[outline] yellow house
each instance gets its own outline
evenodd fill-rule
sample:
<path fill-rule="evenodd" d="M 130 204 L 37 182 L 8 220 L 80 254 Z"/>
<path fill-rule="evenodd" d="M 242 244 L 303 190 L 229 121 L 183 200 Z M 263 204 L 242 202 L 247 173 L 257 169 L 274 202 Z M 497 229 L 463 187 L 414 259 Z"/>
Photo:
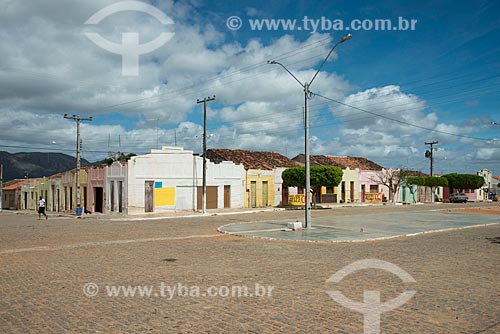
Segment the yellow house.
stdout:
<path fill-rule="evenodd" d="M 281 202 L 282 190 L 281 174 L 283 167 L 296 167 L 301 165 L 276 152 L 269 152 L 245 150 L 217 149 L 209 149 L 207 152 L 207 158 L 214 163 L 219 163 L 223 161 L 231 161 L 236 164 L 242 164 L 244 167 L 244 186 L 245 190 L 244 199 L 244 205 L 248 208 L 273 206 Z M 277 175 L 276 169 L 280 169 Z"/>
<path fill-rule="evenodd" d="M 274 170 L 248 169 L 245 173 L 245 194 L 244 199 L 245 207 L 262 207 L 273 206 L 274 200 Z"/>
<path fill-rule="evenodd" d="M 342 170 L 343 174 L 342 179 L 339 185 L 335 187 L 321 187 L 321 203 L 355 203 L 359 202 L 359 195 L 357 190 L 359 186 L 359 170 L 357 169 L 352 170 L 348 167 Z"/>

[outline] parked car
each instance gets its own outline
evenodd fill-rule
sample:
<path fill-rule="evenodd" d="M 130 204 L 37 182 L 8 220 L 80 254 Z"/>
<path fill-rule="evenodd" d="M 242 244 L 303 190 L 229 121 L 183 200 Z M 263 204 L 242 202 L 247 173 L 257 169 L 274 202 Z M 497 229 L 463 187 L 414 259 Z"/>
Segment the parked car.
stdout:
<path fill-rule="evenodd" d="M 496 201 L 498 201 L 498 197 L 496 193 L 494 192 L 490 192 L 488 198 L 489 196 L 489 200 Z"/>
<path fill-rule="evenodd" d="M 449 202 L 452 203 L 467 203 L 468 198 L 467 197 L 465 193 L 453 193 L 450 195 Z"/>

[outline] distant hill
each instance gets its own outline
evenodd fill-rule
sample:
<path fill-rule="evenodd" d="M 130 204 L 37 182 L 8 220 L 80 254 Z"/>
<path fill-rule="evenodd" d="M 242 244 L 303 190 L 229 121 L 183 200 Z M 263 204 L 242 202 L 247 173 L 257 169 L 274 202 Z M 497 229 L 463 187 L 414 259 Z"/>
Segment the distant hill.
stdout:
<path fill-rule="evenodd" d="M 32 178 L 46 176 L 50 176 L 57 173 L 70 170 L 76 167 L 76 162 L 75 157 L 60 153 L 42 153 L 38 152 L 20 153 L 9 153 L 4 151 L 0 151 L 0 164 L 3 164 L 3 181 L 6 181 L 14 179 Z M 89 165 L 89 162 L 82 158 L 81 162 L 82 166 Z"/>

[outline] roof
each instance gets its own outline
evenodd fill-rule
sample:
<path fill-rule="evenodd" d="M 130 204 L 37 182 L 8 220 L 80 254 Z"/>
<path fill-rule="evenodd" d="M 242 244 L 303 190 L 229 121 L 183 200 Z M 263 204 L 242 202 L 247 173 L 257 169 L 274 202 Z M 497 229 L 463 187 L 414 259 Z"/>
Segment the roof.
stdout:
<path fill-rule="evenodd" d="M 6 191 L 20 189 L 22 184 L 28 183 L 31 181 L 28 179 L 15 179 L 17 180 L 13 180 L 5 182 L 3 187 L 2 190 Z"/>
<path fill-rule="evenodd" d="M 407 175 L 410 176 L 421 177 L 425 177 L 429 176 L 429 175 L 420 171 L 413 171 L 410 170 L 406 171 Z M 434 174 L 434 176 L 439 176 L 436 174 Z"/>
<path fill-rule="evenodd" d="M 254 169 L 271 170 L 277 167 L 300 167 L 301 164 L 292 160 L 285 156 L 275 152 L 269 152 L 248 150 L 232 149 L 207 149 L 207 158 L 215 163 L 219 163 L 223 161 L 231 161 L 236 164 L 243 164 L 245 169 Z"/>
<path fill-rule="evenodd" d="M 354 169 L 358 168 L 360 170 L 382 170 L 383 167 L 372 161 L 362 157 L 337 156 L 325 155 L 311 155 L 310 158 L 311 165 L 320 166 L 336 166 L 345 169 L 347 168 Z M 292 159 L 302 163 L 306 162 L 303 154 L 299 155 Z"/>

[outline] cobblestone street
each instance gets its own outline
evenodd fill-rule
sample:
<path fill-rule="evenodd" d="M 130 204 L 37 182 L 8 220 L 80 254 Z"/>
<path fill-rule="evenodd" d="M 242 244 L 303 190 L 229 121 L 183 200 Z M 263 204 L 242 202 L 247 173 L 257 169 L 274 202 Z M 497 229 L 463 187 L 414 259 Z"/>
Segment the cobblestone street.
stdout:
<path fill-rule="evenodd" d="M 284 211 L 147 220 L 51 217 L 47 220 L 38 220 L 36 215 L 7 213 L 0 212 L 0 333 L 7 333 L 353 333 L 363 333 L 363 315 L 338 304 L 326 292 L 336 290 L 353 300 L 362 302 L 365 290 L 380 291 L 382 302 L 398 297 L 405 290 L 416 290 L 416 294 L 405 304 L 381 315 L 380 333 L 472 333 L 491 334 L 500 332 L 500 224 L 384 240 L 353 243 L 337 243 L 267 240 L 220 234 L 216 229 L 222 225 L 239 222 L 301 219 L 304 211 Z M 500 205 L 493 203 L 413 206 L 350 207 L 313 211 L 313 218 L 327 219 L 342 215 L 370 215 L 374 219 L 386 212 L 412 213 L 478 207 L 476 212 L 499 216 Z M 356 260 L 377 259 L 393 263 L 411 275 L 416 283 L 403 283 L 399 277 L 385 271 L 370 269 L 351 274 L 338 283 L 325 282 L 337 271 Z M 149 296 L 137 293 L 133 296 L 109 295 L 111 286 L 152 287 Z M 225 289 L 219 289 L 219 296 L 208 296 L 207 291 L 212 287 L 229 287 L 246 286 L 254 296 L 224 296 Z M 176 294 L 168 294 L 161 286 L 176 287 Z M 259 295 L 266 287 L 271 287 L 264 296 Z"/>

